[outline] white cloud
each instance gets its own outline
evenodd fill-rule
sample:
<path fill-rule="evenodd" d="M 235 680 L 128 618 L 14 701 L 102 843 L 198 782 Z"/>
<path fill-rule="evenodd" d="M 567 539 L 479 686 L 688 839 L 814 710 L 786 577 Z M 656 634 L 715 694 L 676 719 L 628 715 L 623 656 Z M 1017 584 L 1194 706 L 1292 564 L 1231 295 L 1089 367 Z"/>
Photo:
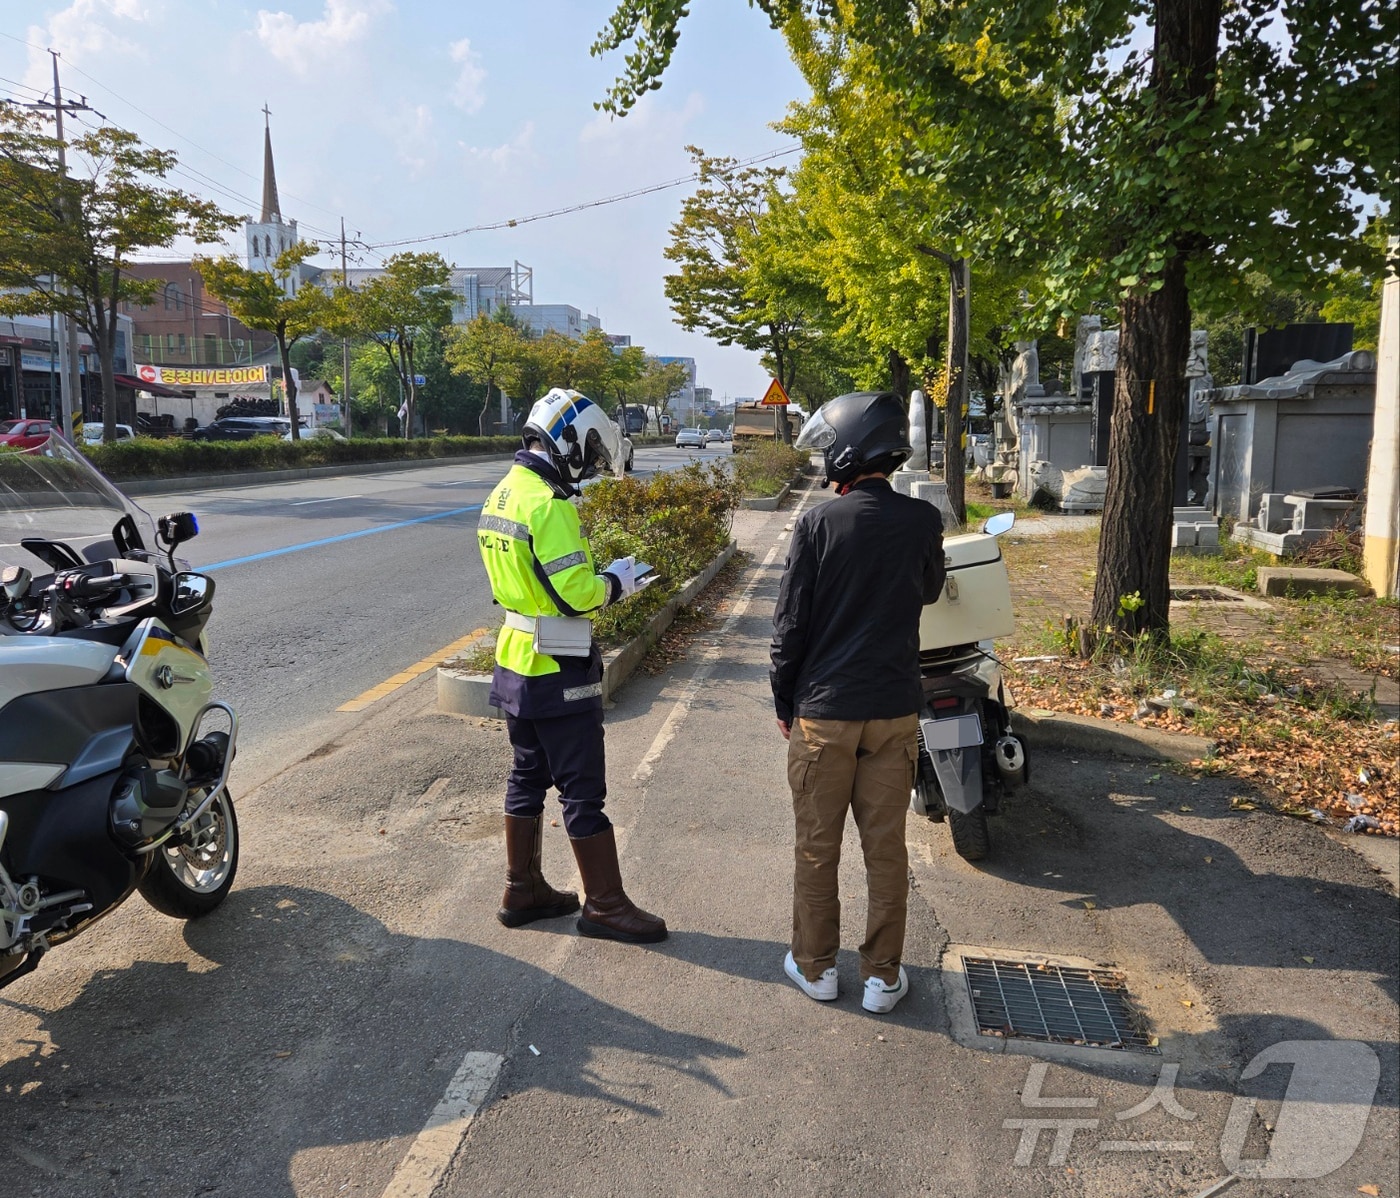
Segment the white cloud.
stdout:
<path fill-rule="evenodd" d="M 364 40 L 374 19 L 393 9 L 389 0 L 325 0 L 322 16 L 318 20 L 299 21 L 289 13 L 258 10 L 254 32 L 267 52 L 300 75 L 307 75 L 317 65 L 326 63 L 346 47 Z"/>
<path fill-rule="evenodd" d="M 147 22 L 151 15 L 150 6 L 142 0 L 74 0 L 69 6 L 54 13 L 45 25 L 30 25 L 26 39 L 35 45 L 54 47 L 75 64 L 99 62 L 103 57 L 128 59 L 140 56 L 140 45 L 109 26 L 108 21 Z M 52 60 L 45 51 L 30 49 L 24 82 L 42 92 L 52 89 Z"/>
<path fill-rule="evenodd" d="M 698 92 L 690 92 L 680 109 L 668 107 L 649 91 L 625 117 L 619 119 L 601 111 L 582 126 L 579 135 L 579 142 L 597 152 L 624 152 L 631 155 L 644 150 L 651 151 L 682 148 L 688 139 L 687 129 L 705 110 L 704 97 Z"/>
<path fill-rule="evenodd" d="M 481 109 L 485 101 L 483 86 L 486 78 L 486 71 L 481 65 L 481 56 L 472 50 L 470 39 L 464 38 L 449 45 L 449 54 L 453 63 L 458 65 L 458 74 L 451 91 L 451 99 L 456 106 L 469 114 L 475 113 Z"/>
<path fill-rule="evenodd" d="M 503 171 L 523 162 L 533 161 L 535 157 L 533 146 L 535 126 L 533 121 L 527 121 L 516 135 L 506 142 L 494 147 L 475 147 L 458 142 L 469 162 L 479 166 L 490 166 Z"/>

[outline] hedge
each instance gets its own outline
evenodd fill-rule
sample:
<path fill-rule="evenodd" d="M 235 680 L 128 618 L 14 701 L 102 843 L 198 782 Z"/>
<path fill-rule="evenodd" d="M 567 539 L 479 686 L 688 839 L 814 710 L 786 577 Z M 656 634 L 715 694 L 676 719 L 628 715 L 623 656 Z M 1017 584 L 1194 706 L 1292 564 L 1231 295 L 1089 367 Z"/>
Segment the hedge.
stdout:
<path fill-rule="evenodd" d="M 260 437 L 247 441 L 201 441 L 140 437 L 111 444 L 83 445 L 80 450 L 107 476 L 118 481 L 203 474 L 299 468 L 347 463 L 411 461 L 479 454 L 511 453 L 520 447 L 519 436 L 438 436 L 407 440 L 396 438 L 357 438 L 343 442 L 317 436 L 294 443 L 271 437 Z M 633 438 L 634 447 L 671 444 L 669 439 L 653 437 Z"/>

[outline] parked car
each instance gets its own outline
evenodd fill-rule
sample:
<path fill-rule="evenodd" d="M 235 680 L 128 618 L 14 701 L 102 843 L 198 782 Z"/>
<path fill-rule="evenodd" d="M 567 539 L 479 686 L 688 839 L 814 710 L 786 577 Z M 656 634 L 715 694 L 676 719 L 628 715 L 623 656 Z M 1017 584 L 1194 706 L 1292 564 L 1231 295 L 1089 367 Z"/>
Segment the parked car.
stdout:
<path fill-rule="evenodd" d="M 259 436 L 280 436 L 290 433 L 290 419 L 283 417 L 242 417 L 223 417 L 193 431 L 193 440 L 249 440 Z"/>
<path fill-rule="evenodd" d="M 51 421 L 38 419 L 15 419 L 0 422 L 0 446 L 22 449 L 32 449 L 44 444 L 49 438 L 57 430 Z"/>
<path fill-rule="evenodd" d="M 686 447 L 695 448 L 704 448 L 706 444 L 706 437 L 703 431 L 697 428 L 681 428 L 676 435 L 675 447 L 680 448 Z"/>
<path fill-rule="evenodd" d="M 299 429 L 300 440 L 321 439 L 344 443 L 348 439 L 337 431 L 327 427 L 317 427 Z M 292 440 L 291 430 L 288 424 L 287 431 L 282 434 L 282 439 L 287 442 Z"/>
<path fill-rule="evenodd" d="M 102 421 L 86 421 L 82 427 L 82 441 L 88 445 L 102 444 L 104 427 Z M 116 441 L 127 440 L 134 437 L 134 431 L 130 425 L 118 423 L 115 427 Z"/>

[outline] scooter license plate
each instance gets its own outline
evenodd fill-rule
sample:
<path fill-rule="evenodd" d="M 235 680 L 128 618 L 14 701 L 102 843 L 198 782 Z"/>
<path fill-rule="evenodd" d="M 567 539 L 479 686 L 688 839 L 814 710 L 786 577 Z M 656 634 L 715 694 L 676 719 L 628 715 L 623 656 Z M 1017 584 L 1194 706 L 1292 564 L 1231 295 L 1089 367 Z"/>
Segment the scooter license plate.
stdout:
<path fill-rule="evenodd" d="M 926 719 L 919 721 L 926 749 L 931 752 L 938 750 L 949 750 L 983 744 L 983 733 L 979 717 L 975 712 L 958 716 L 940 719 Z"/>

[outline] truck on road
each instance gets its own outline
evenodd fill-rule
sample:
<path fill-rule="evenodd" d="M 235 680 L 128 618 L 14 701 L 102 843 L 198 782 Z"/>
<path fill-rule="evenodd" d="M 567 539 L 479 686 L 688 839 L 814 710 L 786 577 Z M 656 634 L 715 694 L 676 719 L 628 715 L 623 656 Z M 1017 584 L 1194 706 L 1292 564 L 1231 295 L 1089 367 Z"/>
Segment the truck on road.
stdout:
<path fill-rule="evenodd" d="M 803 422 L 802 413 L 790 405 L 785 412 L 782 407 L 755 403 L 735 407 L 732 434 L 732 451 L 738 453 L 754 441 L 778 439 L 779 422 L 785 414 L 791 431 L 791 440 L 796 440 Z"/>

